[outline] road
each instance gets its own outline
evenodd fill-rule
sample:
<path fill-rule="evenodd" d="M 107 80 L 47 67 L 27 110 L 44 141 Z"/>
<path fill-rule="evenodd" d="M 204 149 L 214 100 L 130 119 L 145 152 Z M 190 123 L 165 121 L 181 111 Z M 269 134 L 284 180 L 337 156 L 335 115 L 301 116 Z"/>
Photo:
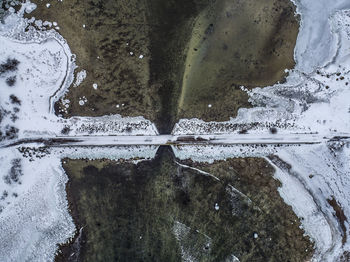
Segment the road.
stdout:
<path fill-rule="evenodd" d="M 317 144 L 335 140 L 350 141 L 350 134 L 342 134 L 335 136 L 331 135 L 326 137 L 319 134 L 304 134 L 230 134 L 208 135 L 155 135 L 133 136 L 63 136 L 40 138 L 31 138 L 14 141 L 9 141 L 0 143 L 0 148 L 5 147 L 36 143 L 51 147 L 78 146 L 121 146 L 144 145 L 231 145 L 254 144 L 274 144 L 278 145 L 289 144 Z"/>

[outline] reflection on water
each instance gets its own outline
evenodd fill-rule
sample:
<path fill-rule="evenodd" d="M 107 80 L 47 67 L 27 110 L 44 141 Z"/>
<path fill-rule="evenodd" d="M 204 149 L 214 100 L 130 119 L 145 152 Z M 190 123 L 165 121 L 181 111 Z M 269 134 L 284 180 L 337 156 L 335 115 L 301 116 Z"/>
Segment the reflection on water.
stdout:
<path fill-rule="evenodd" d="M 272 178 L 273 171 L 263 159 L 234 159 L 207 164 L 197 164 L 189 162 L 177 162 L 169 147 L 161 147 L 154 160 L 134 164 L 125 162 L 70 160 L 64 162 L 64 167 L 70 179 L 67 189 L 74 219 L 78 226 L 82 228 L 80 261 L 181 261 L 181 258 L 196 261 L 232 261 L 233 255 L 243 261 L 305 261 L 312 253 L 312 246 L 299 227 L 300 224 L 289 206 L 284 203 L 277 191 L 278 182 Z M 66 257 L 73 251 L 66 247 L 62 249 Z M 63 256 L 57 259 L 65 260 Z"/>

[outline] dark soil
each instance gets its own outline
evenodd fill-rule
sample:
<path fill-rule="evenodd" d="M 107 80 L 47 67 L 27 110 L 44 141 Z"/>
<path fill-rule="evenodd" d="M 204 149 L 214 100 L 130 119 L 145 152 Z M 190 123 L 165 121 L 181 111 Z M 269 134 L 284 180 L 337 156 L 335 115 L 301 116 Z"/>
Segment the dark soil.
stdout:
<path fill-rule="evenodd" d="M 136 165 L 126 162 L 70 160 L 65 160 L 63 165 L 70 179 L 67 187 L 67 191 L 71 212 L 78 228 L 82 230 L 79 261 L 181 261 L 181 245 L 193 257 L 200 261 L 224 261 L 233 254 L 243 261 L 305 261 L 312 256 L 313 246 L 300 228 L 300 223 L 290 207 L 284 203 L 277 190 L 279 183 L 272 178 L 273 170 L 264 160 L 249 158 L 215 162 L 214 164 L 196 164 L 186 161 L 182 163 L 204 170 L 218 177 L 220 181 L 192 169 L 179 166 L 169 147 L 161 147 L 154 160 L 142 162 Z M 174 233 L 174 228 L 178 221 L 191 230 L 179 240 Z M 55 261 L 69 261 L 68 257 L 78 249 L 67 245 L 60 249 L 64 252 Z M 231 185 L 243 194 L 237 194 L 229 190 Z M 206 241 L 208 236 L 212 243 L 207 248 Z M 214 209 L 217 202 L 219 209 Z"/>
<path fill-rule="evenodd" d="M 103 0 L 85 1 L 72 0 L 52 2 L 48 9 L 42 1 L 35 1 L 39 6 L 31 15 L 43 20 L 57 21 L 62 35 L 68 42 L 73 53 L 77 55 L 78 72 L 84 68 L 87 72 L 87 77 L 79 87 L 71 87 L 66 97 L 71 101 L 67 114 L 60 104 L 56 106 L 56 113 L 67 117 L 75 115 L 98 116 L 109 114 L 120 114 L 124 116 L 142 116 L 156 123 L 160 133 L 169 133 L 179 118 L 190 118 L 195 117 L 207 120 L 223 121 L 235 116 L 240 107 L 250 107 L 247 94 L 240 89 L 241 84 L 250 87 L 270 85 L 283 80 L 285 76 L 284 69 L 294 67 L 293 53 L 299 25 L 293 4 L 288 0 L 239 1 L 187 0 L 157 0 L 145 1 L 133 0 L 125 1 Z M 79 106 L 79 98 L 85 96 L 88 101 L 84 106 Z M 93 83 L 99 84 L 96 90 L 92 87 Z"/>

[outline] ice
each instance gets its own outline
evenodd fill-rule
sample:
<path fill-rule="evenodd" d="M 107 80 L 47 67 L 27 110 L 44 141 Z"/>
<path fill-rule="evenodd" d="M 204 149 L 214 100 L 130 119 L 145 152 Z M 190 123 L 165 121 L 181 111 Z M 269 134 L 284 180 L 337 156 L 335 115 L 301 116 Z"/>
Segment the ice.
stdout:
<path fill-rule="evenodd" d="M 334 30 L 331 26 L 329 22 L 331 20 L 338 10 L 350 9 L 350 2 L 347 0 L 332 0 L 334 1 L 320 0 L 315 1 L 307 0 L 291 0 L 297 5 L 297 11 L 301 17 L 301 26 L 295 50 L 295 58 L 297 62 L 296 69 L 306 73 L 310 73 L 318 67 L 322 67 L 331 62 L 336 54 L 339 42 L 338 34 L 334 34 Z"/>
<path fill-rule="evenodd" d="M 5 135 L 0 137 L 0 261 L 53 261 L 59 243 L 64 243 L 74 235 L 75 227 L 68 211 L 65 187 L 68 178 L 61 165 L 61 158 L 68 157 L 74 159 L 78 158 L 93 159 L 105 158 L 114 160 L 125 159 L 135 162 L 154 157 L 158 146 L 102 147 L 95 148 L 89 147 L 72 147 L 62 148 L 58 147 L 42 148 L 40 144 L 26 144 L 26 149 L 19 146 L 6 147 L 6 145 L 21 139 L 41 139 L 69 135 L 73 136 L 92 135 L 140 135 L 145 134 L 154 135 L 158 134 L 154 124 L 142 117 L 126 118 L 116 115 L 95 118 L 83 117 L 76 117 L 65 119 L 55 116 L 53 104 L 63 96 L 74 81 L 75 59 L 66 42 L 55 30 L 37 30 L 31 24 L 41 27 L 50 26 L 51 22 L 23 18 L 24 12 L 31 12 L 36 7 L 27 0 L 17 13 L 12 10 L 0 25 L 0 64 L 7 64 L 0 73 L 1 94 L 0 99 L 0 131 Z M 77 73 L 74 86 L 78 87 L 86 76 L 86 70 Z M 64 98 L 63 105 L 68 109 L 70 101 Z M 82 100 L 85 104 L 87 100 L 83 95 Z M 11 130 L 11 135 L 6 133 Z"/>
<path fill-rule="evenodd" d="M 273 126 L 279 134 L 293 133 L 298 134 L 313 134 L 330 140 L 311 145 L 255 146 L 250 145 L 234 146 L 173 146 L 175 155 L 181 159 L 191 158 L 192 160 L 210 162 L 231 157 L 265 157 L 276 169 L 275 177 L 283 183 L 279 191 L 285 202 L 289 204 L 300 218 L 304 231 L 315 241 L 316 249 L 312 261 L 339 261 L 343 253 L 350 250 L 350 240 L 344 236 L 349 234 L 349 222 L 343 221 L 346 231 L 342 233 L 342 228 L 333 208 L 327 201 L 334 198 L 348 220 L 350 216 L 350 143 L 348 139 L 337 139 L 350 137 L 350 11 L 350 1 L 321 1 L 301 0 L 295 2 L 301 18 L 301 27 L 295 50 L 296 67 L 290 71 L 285 83 L 263 88 L 255 88 L 250 91 L 242 87 L 248 94 L 252 103 L 255 107 L 251 109 L 240 109 L 237 117 L 226 122 L 207 122 L 197 119 L 184 119 L 177 123 L 173 131 L 173 135 L 192 134 L 222 134 L 243 132 L 258 137 L 266 136 Z M 275 136 L 271 131 L 271 137 Z"/>
<path fill-rule="evenodd" d="M 28 159 L 22 158 L 16 149 L 11 148 L 6 150 L 2 149 L 1 157 L 2 176 L 0 182 L 0 189 L 6 188 L 8 192 L 17 193 L 17 197 L 9 199 L 0 215 L 0 243 L 1 247 L 0 252 L 0 261 L 45 261 L 52 260 L 57 248 L 56 243 L 62 243 L 68 240 L 74 234 L 75 227 L 68 211 L 65 190 L 65 185 L 67 181 L 67 177 L 60 165 L 60 159 L 54 156 L 50 157 L 41 161 L 30 162 Z M 12 159 L 20 159 L 23 175 L 20 179 L 20 183 L 4 184 L 3 175 L 10 171 L 10 164 Z"/>
<path fill-rule="evenodd" d="M 171 146 L 179 159 L 210 162 L 235 157 L 265 157 L 268 162 L 275 167 L 275 178 L 281 181 L 280 194 L 300 218 L 305 232 L 316 242 L 314 261 L 338 261 L 343 252 L 350 250 L 349 236 L 343 243 L 344 234 L 333 209 L 326 200 L 334 198 L 350 220 L 350 149 L 349 140 L 336 138 L 350 136 L 350 15 L 350 2 L 343 0 L 326 1 L 294 0 L 301 18 L 301 26 L 295 49 L 296 68 L 290 71 L 285 83 L 251 90 L 241 87 L 249 96 L 254 108 L 239 110 L 237 117 L 225 122 L 207 122 L 197 119 L 184 119 L 179 121 L 172 132 L 173 135 L 195 134 L 248 134 L 256 138 L 293 134 L 313 134 L 324 139 L 317 144 L 299 145 L 225 145 Z M 74 81 L 73 89 L 78 87 L 86 77 L 86 70 L 81 70 L 74 76 L 76 68 L 75 57 L 71 52 L 67 43 L 58 32 L 52 29 L 38 30 L 34 27 L 51 26 L 58 28 L 57 23 L 23 18 L 23 14 L 33 11 L 35 5 L 26 1 L 17 13 L 13 8 L 0 26 L 0 64 L 8 63 L 11 69 L 0 74 L 0 109 L 2 114 L 1 131 L 10 135 L 1 138 L 0 163 L 1 170 L 0 193 L 3 198 L 0 202 L 0 261 L 44 261 L 53 260 L 57 248 L 56 244 L 65 242 L 73 235 L 75 228 L 68 211 L 65 190 L 66 176 L 60 162 L 62 157 L 94 159 L 103 158 L 114 159 L 149 159 L 155 157 L 157 145 L 124 147 L 53 147 L 44 150 L 37 144 L 27 144 L 28 149 L 23 150 L 18 146 L 4 147 L 20 139 L 44 139 L 64 137 L 99 136 L 131 136 L 144 135 L 157 136 L 158 132 L 153 123 L 142 117 L 123 117 L 116 115 L 97 117 L 75 117 L 64 119 L 54 115 L 54 103 L 60 100 Z M 174 232 L 180 244 L 184 260 L 192 260 L 197 254 L 192 252 L 191 247 L 182 246 L 182 238 L 186 237 L 187 226 L 178 222 L 174 225 Z M 86 97 L 82 96 L 78 102 L 83 106 L 88 106 Z M 62 99 L 63 104 L 67 109 L 71 101 Z M 346 231 L 349 232 L 349 222 L 344 220 Z M 233 254 L 230 260 L 239 261 Z M 214 208 L 218 210 L 220 205 L 215 204 Z"/>

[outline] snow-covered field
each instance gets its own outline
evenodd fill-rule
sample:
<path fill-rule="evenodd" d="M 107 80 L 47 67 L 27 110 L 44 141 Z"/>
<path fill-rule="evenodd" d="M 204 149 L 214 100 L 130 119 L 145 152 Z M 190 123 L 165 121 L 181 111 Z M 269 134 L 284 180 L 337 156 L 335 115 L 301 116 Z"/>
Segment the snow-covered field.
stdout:
<path fill-rule="evenodd" d="M 299 0 L 294 2 L 301 17 L 301 27 L 295 50 L 296 68 L 290 71 L 286 83 L 247 91 L 251 101 L 256 107 L 252 109 L 240 109 L 237 117 L 225 123 L 206 122 L 196 119 L 181 120 L 173 130 L 173 135 L 214 133 L 219 134 L 244 132 L 249 134 L 266 135 L 273 126 L 279 134 L 296 133 L 313 133 L 325 137 L 339 137 L 348 136 L 350 127 L 350 1 L 321 1 Z M 327 200 L 334 200 L 343 211 L 346 218 L 350 219 L 350 145 L 346 139 L 335 140 L 313 145 L 303 145 L 283 147 L 268 146 L 264 147 L 258 146 L 200 146 L 174 147 L 176 156 L 183 159 L 190 158 L 196 161 L 211 161 L 233 157 L 252 156 L 265 157 L 276 169 L 275 177 L 283 183 L 279 190 L 286 203 L 290 204 L 301 219 L 303 227 L 317 245 L 313 261 L 339 261 L 344 252 L 350 252 L 350 231 L 349 220 L 342 221 L 336 217 L 336 213 Z"/>
<path fill-rule="evenodd" d="M 66 135 L 76 136 L 93 135 L 154 135 L 158 133 L 154 125 L 142 117 L 124 118 L 118 115 L 107 116 L 98 118 L 78 117 L 64 119 L 54 116 L 53 105 L 67 90 L 74 80 L 75 60 L 66 42 L 54 29 L 36 30 L 33 25 L 43 29 L 43 25 L 51 25 L 47 22 L 24 19 L 23 14 L 34 9 L 35 5 L 27 1 L 17 13 L 12 8 L 4 23 L 0 23 L 0 62 L 1 66 L 0 71 L 0 144 L 3 146 L 11 141 L 23 139 L 40 139 Z M 153 158 L 157 150 L 157 146 L 109 147 L 92 148 L 86 147 L 77 149 L 73 147 L 45 149 L 38 149 L 38 144 L 26 144 L 28 148 L 21 150 L 17 147 L 1 148 L 0 153 L 1 178 L 0 183 L 0 261 L 52 261 L 57 250 L 57 244 L 65 242 L 74 235 L 75 227 L 68 210 L 65 187 L 68 178 L 60 164 L 63 157 L 95 159 L 101 158 L 116 159 L 144 159 Z M 84 79 L 76 79 L 77 83 Z"/>
<path fill-rule="evenodd" d="M 296 136 L 301 133 L 320 138 L 347 137 L 350 133 L 350 3 L 346 0 L 294 0 L 301 18 L 301 26 L 295 50 L 296 68 L 290 71 L 286 83 L 247 91 L 255 107 L 251 109 L 240 109 L 237 117 L 224 123 L 206 122 L 196 119 L 181 120 L 171 133 L 176 136 L 187 135 L 216 135 L 235 134 L 244 138 L 245 134 L 257 140 L 264 138 Z M 0 27 L 0 64 L 7 65 L 0 68 L 0 146 L 8 144 L 9 140 L 49 138 L 64 136 L 74 137 L 91 136 L 125 136 L 124 140 L 136 135 L 158 136 L 155 125 L 142 117 L 124 118 L 118 115 L 95 118 L 89 117 L 59 118 L 53 114 L 53 106 L 73 82 L 76 88 L 84 79 L 84 69 L 74 80 L 75 60 L 66 41 L 54 30 L 49 28 L 50 22 L 23 19 L 23 14 L 34 9 L 35 5 L 27 1 L 17 13 L 13 8 Z M 0 261 L 44 261 L 53 260 L 58 244 L 64 242 L 74 235 L 75 227 L 68 212 L 65 188 L 67 177 L 61 166 L 61 159 L 65 157 L 73 158 L 146 159 L 154 157 L 158 146 L 150 144 L 146 146 L 118 147 L 58 147 L 39 150 L 38 144 L 26 145 L 33 148 L 22 151 L 15 147 L 0 147 Z M 343 253 L 350 250 L 350 228 L 348 220 L 339 222 L 332 207 L 327 200 L 335 199 L 345 216 L 350 220 L 350 147 L 346 139 L 323 140 L 316 144 L 280 146 L 270 145 L 220 145 L 172 146 L 178 159 L 190 158 L 195 161 L 210 161 L 236 157 L 258 156 L 265 157 L 276 169 L 275 177 L 283 183 L 279 193 L 301 219 L 303 227 L 317 245 L 313 261 L 339 261 Z M 270 134 L 272 130 L 277 131 L 276 135 Z M 67 108 L 70 101 L 65 101 Z"/>

